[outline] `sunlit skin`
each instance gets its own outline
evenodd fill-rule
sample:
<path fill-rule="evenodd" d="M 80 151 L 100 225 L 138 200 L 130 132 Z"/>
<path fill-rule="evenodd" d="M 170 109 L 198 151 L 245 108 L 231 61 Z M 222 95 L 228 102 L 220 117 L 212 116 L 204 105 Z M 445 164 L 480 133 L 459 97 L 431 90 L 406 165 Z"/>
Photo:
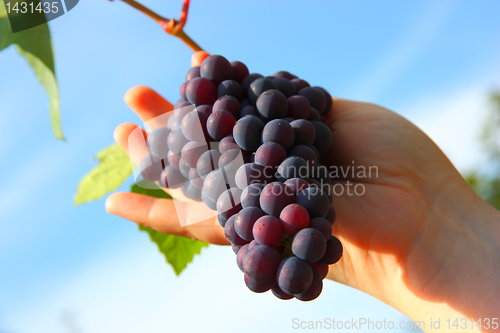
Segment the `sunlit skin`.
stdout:
<path fill-rule="evenodd" d="M 341 240 L 344 247 L 344 257 L 336 264 L 330 266 L 328 278 L 368 293 L 401 311 L 414 320 L 447 319 L 500 317 L 500 282 L 500 217 L 498 212 L 478 197 L 434 142 L 408 120 L 391 111 L 376 105 L 333 98 L 333 110 L 323 119 L 332 131 L 333 145 L 322 157 L 321 163 L 327 166 L 355 166 L 376 167 L 378 174 L 372 170 L 372 178 L 352 178 L 350 173 L 346 179 L 336 179 L 333 184 L 344 184 L 344 194 L 334 196 L 333 202 L 338 218 L 333 226 L 333 234 Z M 155 198 L 133 193 L 121 192 L 112 194 L 106 201 L 106 208 L 108 212 L 160 231 L 189 237 L 220 245 L 228 245 L 221 227 L 213 218 L 187 227 L 180 227 L 172 200 Z M 148 87 L 138 86 L 126 92 L 125 101 L 144 123 L 173 109 L 173 105 Z M 138 125 L 125 123 L 118 126 L 114 133 L 115 142 L 128 153 L 128 136 Z M 350 193 L 354 193 L 354 184 L 364 185 L 364 194 L 360 196 L 346 194 L 346 181 L 350 182 Z M 192 66 L 199 65 L 207 53 L 195 53 L 192 59 Z M 455 332 L 454 328 L 441 326 L 441 332 Z M 430 331 L 429 323 L 423 331 Z M 468 332 L 480 331 L 468 328 Z M 340 185 L 335 188 L 340 193 Z"/>

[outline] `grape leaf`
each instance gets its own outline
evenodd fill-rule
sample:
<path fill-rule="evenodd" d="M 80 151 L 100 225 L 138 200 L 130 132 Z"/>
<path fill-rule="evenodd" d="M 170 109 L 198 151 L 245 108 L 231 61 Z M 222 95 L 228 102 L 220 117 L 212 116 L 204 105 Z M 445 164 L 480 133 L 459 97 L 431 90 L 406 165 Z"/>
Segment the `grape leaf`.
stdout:
<path fill-rule="evenodd" d="M 121 150 L 122 149 L 114 144 L 97 153 L 98 165 L 83 177 L 78 186 L 74 201 L 75 205 L 99 199 L 107 193 L 116 189 L 129 177 L 132 172 L 132 168 L 130 160 L 126 153 Z"/>
<path fill-rule="evenodd" d="M 139 230 L 146 231 L 149 235 L 151 240 L 157 244 L 160 252 L 165 256 L 166 260 L 173 268 L 176 274 L 179 275 L 192 260 L 195 254 L 200 254 L 202 247 L 208 247 L 208 243 L 191 239 L 186 237 L 162 233 L 152 229 L 143 226 L 139 226 Z M 172 198 L 166 193 L 158 188 L 158 190 L 146 189 L 134 184 L 131 188 L 131 192 L 147 195 L 159 198 Z"/>
<path fill-rule="evenodd" d="M 59 92 L 56 78 L 53 52 L 49 28 L 47 24 L 42 24 L 33 28 L 18 32 L 13 33 L 10 25 L 5 6 L 3 1 L 0 1 L 0 51 L 8 47 L 13 44 L 16 46 L 16 50 L 26 59 L 40 82 L 43 86 L 49 98 L 49 110 L 52 129 L 57 139 L 65 140 L 60 125 Z M 25 18 L 20 15 L 16 20 L 21 20 Z M 30 15 L 25 17 L 29 19 Z"/>

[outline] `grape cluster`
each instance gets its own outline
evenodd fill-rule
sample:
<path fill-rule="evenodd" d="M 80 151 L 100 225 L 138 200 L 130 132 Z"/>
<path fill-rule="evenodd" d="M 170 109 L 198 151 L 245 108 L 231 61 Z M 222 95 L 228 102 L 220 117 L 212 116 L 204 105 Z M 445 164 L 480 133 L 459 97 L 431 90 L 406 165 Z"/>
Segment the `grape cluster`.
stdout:
<path fill-rule="evenodd" d="M 140 166 L 141 173 L 144 178 L 170 188 L 180 188 L 187 197 L 204 203 L 218 214 L 218 220 L 237 257 L 237 265 L 244 273 L 244 281 L 249 289 L 258 293 L 270 290 L 280 299 L 296 298 L 303 301 L 313 300 L 321 294 L 323 280 L 328 272 L 329 265 L 336 263 L 342 256 L 343 248 L 340 240 L 331 235 L 336 214 L 332 205 L 331 182 L 327 168 L 319 163 L 320 154 L 325 153 L 332 144 L 332 133 L 320 118 L 332 109 L 332 98 L 326 90 L 320 87 L 311 87 L 309 83 L 283 70 L 267 77 L 257 74 L 250 74 L 246 65 L 237 61 L 230 62 L 222 56 L 214 55 L 206 58 L 200 66 L 190 68 L 180 89 L 181 98 L 176 102 L 174 111 L 166 127 L 157 128 L 148 135 L 148 146 L 151 154 L 145 157 Z"/>

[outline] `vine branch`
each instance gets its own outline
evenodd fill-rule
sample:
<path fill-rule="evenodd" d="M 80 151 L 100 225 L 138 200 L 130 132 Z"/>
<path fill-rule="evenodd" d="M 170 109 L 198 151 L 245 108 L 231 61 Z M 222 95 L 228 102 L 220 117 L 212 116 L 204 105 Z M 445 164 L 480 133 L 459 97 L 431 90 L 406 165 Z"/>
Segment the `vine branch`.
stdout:
<path fill-rule="evenodd" d="M 179 38 L 189 47 L 195 52 L 204 50 L 195 42 L 183 31 L 183 27 L 185 26 L 187 19 L 190 0 L 184 0 L 183 8 L 182 9 L 179 20 L 170 19 L 163 17 L 151 10 L 134 0 L 121 0 L 144 14 L 152 19 L 157 23 L 158 23 L 163 30 L 168 33 Z"/>

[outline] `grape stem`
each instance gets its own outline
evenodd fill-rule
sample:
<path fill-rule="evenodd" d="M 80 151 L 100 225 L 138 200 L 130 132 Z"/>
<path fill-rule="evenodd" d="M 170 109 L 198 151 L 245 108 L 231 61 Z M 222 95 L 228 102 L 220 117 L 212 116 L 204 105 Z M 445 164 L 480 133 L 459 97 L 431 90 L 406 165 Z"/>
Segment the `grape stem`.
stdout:
<path fill-rule="evenodd" d="M 152 19 L 159 24 L 164 31 L 170 34 L 179 38 L 189 47 L 195 52 L 204 50 L 200 46 L 189 37 L 183 30 L 183 28 L 187 20 L 189 5 L 191 0 L 184 0 L 183 8 L 182 9 L 179 20 L 165 18 L 146 7 L 134 0 L 121 0 L 136 9 L 143 13 Z"/>

